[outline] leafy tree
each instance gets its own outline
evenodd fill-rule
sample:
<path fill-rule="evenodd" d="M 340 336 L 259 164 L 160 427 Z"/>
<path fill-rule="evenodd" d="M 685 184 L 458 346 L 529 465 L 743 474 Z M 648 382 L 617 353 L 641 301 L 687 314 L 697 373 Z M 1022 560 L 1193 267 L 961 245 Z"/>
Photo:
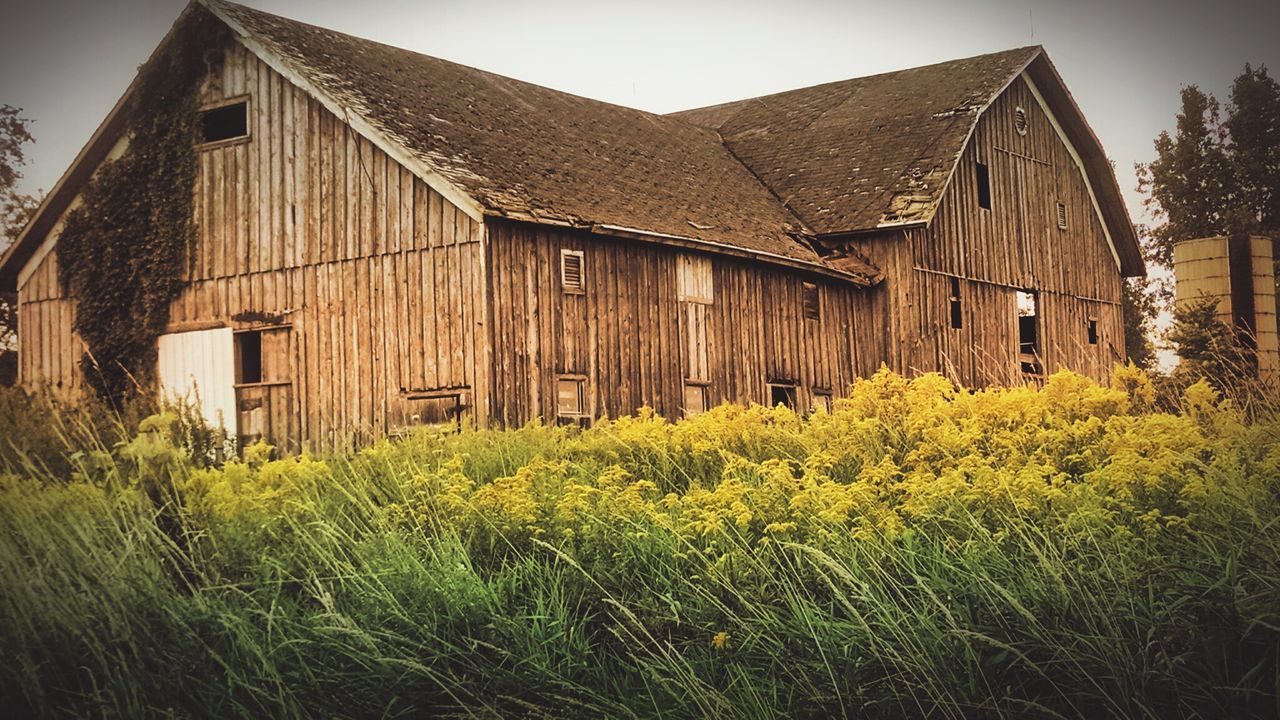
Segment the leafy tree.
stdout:
<path fill-rule="evenodd" d="M 0 254 L 14 241 L 37 204 L 35 197 L 16 192 L 16 185 L 21 176 L 20 168 L 26 161 L 24 146 L 34 140 L 27 127 L 29 121 L 20 114 L 21 110 L 8 105 L 0 105 Z M 0 293 L 0 384 L 11 385 L 16 379 L 17 362 L 16 353 L 17 309 L 16 298 L 12 293 Z"/>
<path fill-rule="evenodd" d="M 1238 233 L 1263 234 L 1280 241 L 1280 83 L 1270 77 L 1266 68 L 1246 65 L 1233 82 L 1225 114 L 1216 98 L 1193 85 L 1183 88 L 1174 133 L 1163 131 L 1155 138 L 1156 161 L 1137 165 L 1139 191 L 1146 193 L 1145 207 L 1158 223 L 1142 230 L 1145 255 L 1149 263 L 1171 268 L 1174 244 L 1180 240 Z M 1146 314 L 1147 323 L 1126 320 L 1126 346 L 1139 346 L 1142 341 L 1127 334 L 1150 330 L 1150 320 L 1169 297 L 1167 289 L 1144 302 L 1126 296 L 1126 312 Z M 1182 326 L 1201 318 L 1203 313 L 1183 313 Z M 1202 328 L 1205 332 L 1214 333 L 1216 328 Z"/>
<path fill-rule="evenodd" d="M 1156 358 L 1154 345 L 1151 339 L 1154 318 L 1158 312 L 1156 294 L 1151 288 L 1152 282 L 1146 278 L 1126 278 L 1122 287 L 1122 298 L 1123 326 L 1126 355 L 1131 363 L 1143 369 L 1150 369 L 1154 364 Z"/>

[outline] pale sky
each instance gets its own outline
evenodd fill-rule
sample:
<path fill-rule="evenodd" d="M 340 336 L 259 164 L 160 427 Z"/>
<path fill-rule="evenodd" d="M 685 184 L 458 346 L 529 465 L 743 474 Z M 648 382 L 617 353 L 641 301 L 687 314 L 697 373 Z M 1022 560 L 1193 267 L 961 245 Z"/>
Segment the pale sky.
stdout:
<path fill-rule="evenodd" d="M 1142 220 L 1133 163 L 1151 159 L 1153 137 L 1173 123 L 1180 85 L 1194 83 L 1224 98 L 1229 83 L 1246 61 L 1280 71 L 1280 0 L 1173 0 L 981 1 L 915 0 L 909 3 L 818 0 L 701 2 L 694 0 L 612 3 L 601 0 L 525 2 L 506 0 L 313 0 L 248 0 L 253 7 L 574 93 L 656 112 L 665 112 L 1031 44 L 1044 45 L 1113 160 L 1132 215 Z M 24 108 L 36 137 L 23 185 L 29 192 L 52 186 L 184 6 L 183 0 L 44 1 L 24 3 L 2 0 L 0 29 L 0 102 Z"/>
<path fill-rule="evenodd" d="M 1230 82 L 1246 63 L 1263 64 L 1280 76 L 1280 0 L 915 0 L 911 2 L 839 0 L 656 0 L 622 3 L 599 0 L 361 0 L 245 0 L 253 7 L 580 95 L 656 112 L 666 112 L 1032 44 L 1043 44 L 1114 163 L 1134 221 L 1144 221 L 1133 165 L 1153 158 L 1153 137 L 1173 126 L 1181 85 L 1196 84 L 1225 101 Z M 0 0 L 0 103 L 23 107 L 36 137 L 22 187 L 29 192 L 51 188 L 185 5 L 184 0 L 42 0 L 27 2 Z"/>

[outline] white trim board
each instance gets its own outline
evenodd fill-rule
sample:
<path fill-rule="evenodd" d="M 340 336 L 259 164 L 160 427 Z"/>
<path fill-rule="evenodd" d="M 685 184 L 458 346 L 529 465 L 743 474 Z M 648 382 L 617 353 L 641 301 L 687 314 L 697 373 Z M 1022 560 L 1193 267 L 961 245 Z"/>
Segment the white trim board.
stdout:
<path fill-rule="evenodd" d="M 1025 70 L 1020 74 L 1033 95 L 1075 163 L 1086 186 L 1090 200 L 1108 243 L 1109 248 L 1118 269 L 1123 272 L 1121 261 L 1117 249 L 1099 205 L 1087 172 L 1080 157 L 1073 144 L 1068 138 L 1053 112 L 1051 111 L 1036 85 Z"/>

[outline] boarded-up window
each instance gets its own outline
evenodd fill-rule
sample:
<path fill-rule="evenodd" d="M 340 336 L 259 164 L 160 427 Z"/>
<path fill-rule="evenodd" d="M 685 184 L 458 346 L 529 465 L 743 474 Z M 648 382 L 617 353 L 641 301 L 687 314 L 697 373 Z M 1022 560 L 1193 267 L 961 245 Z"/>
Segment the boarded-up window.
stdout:
<path fill-rule="evenodd" d="M 805 282 L 802 287 L 802 292 L 803 314 L 805 319 L 814 320 L 820 319 L 820 295 L 819 288 L 816 284 Z"/>
<path fill-rule="evenodd" d="M 707 386 L 700 384 L 690 384 L 686 383 L 684 387 L 684 404 L 683 409 L 685 417 L 693 417 L 704 412 L 707 408 Z"/>
<path fill-rule="evenodd" d="M 581 293 L 585 291 L 584 265 L 584 251 L 566 250 L 561 250 L 561 277 L 563 290 L 568 293 Z"/>
<path fill-rule="evenodd" d="M 1065 204 L 1059 201 L 1056 205 L 1056 213 L 1057 225 L 1059 229 L 1067 229 L 1068 225 L 1067 216 L 1067 209 Z"/>
<path fill-rule="evenodd" d="M 958 278 L 953 277 L 949 279 L 950 297 L 949 301 L 950 321 L 950 327 L 953 329 L 962 329 L 963 325 L 961 293 L 960 286 L 960 282 Z"/>
<path fill-rule="evenodd" d="M 830 390 L 822 388 L 815 388 L 813 392 L 813 404 L 811 410 L 814 412 L 820 412 L 830 413 L 832 408 L 832 394 Z"/>
<path fill-rule="evenodd" d="M 714 303 L 714 285 L 711 259 L 706 257 L 691 255 L 678 255 L 677 260 L 677 279 L 678 297 L 680 301 L 708 304 Z"/>
<path fill-rule="evenodd" d="M 571 376 L 561 376 L 557 382 L 557 414 L 562 417 L 581 417 L 586 415 L 585 390 L 585 378 Z"/>
<path fill-rule="evenodd" d="M 244 138 L 248 136 L 247 107 L 247 100 L 240 100 L 205 110 L 200 113 L 199 123 L 201 132 L 200 142 L 205 143 L 212 143 Z"/>
<path fill-rule="evenodd" d="M 976 178 L 977 200 L 980 208 L 987 209 L 991 209 L 992 203 L 990 176 L 988 166 L 983 163 L 979 162 L 975 164 L 976 172 Z"/>

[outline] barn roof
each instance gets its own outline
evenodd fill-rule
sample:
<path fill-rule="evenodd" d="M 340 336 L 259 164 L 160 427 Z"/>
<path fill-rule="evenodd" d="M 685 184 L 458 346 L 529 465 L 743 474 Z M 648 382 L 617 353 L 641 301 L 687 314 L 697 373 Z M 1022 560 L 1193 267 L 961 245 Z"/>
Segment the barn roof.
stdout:
<path fill-rule="evenodd" d="M 1101 181 L 1104 213 L 1120 240 L 1122 267 L 1129 275 L 1142 272 L 1136 241 L 1105 156 L 1040 48 L 1026 48 L 927 67 L 846 81 L 663 116 L 577 96 L 217 0 L 195 0 L 175 26 L 207 10 L 234 30 L 239 40 L 475 218 L 496 217 L 585 228 L 596 232 L 700 247 L 815 270 L 865 284 L 879 281 L 881 272 L 862 257 L 821 258 L 809 242 L 815 235 L 861 231 L 928 220 L 979 114 L 1020 71 L 1050 72 L 1057 85 L 1044 93 L 1075 112 L 1065 124 L 1080 137 Z M 0 284 L 13 288 L 19 271 L 124 127 L 132 85 L 0 263 Z"/>
<path fill-rule="evenodd" d="M 812 263 L 821 259 L 801 238 L 806 228 L 724 147 L 715 131 L 680 120 L 593 100 L 228 3 L 210 2 L 210 8 L 289 63 L 293 70 L 395 140 L 442 177 L 479 203 L 484 214 L 588 227 L 605 226 L 696 239 Z"/>
<path fill-rule="evenodd" d="M 1044 92 L 1045 100 L 1080 156 L 1123 271 L 1132 276 L 1144 271 L 1138 243 L 1109 163 L 1101 147 L 1041 47 L 1032 46 L 899 71 L 830 83 L 671 114 L 677 117 L 718 131 L 726 144 L 816 235 L 841 234 L 930 222 L 980 116 L 1016 77 L 1025 72 Z"/>

